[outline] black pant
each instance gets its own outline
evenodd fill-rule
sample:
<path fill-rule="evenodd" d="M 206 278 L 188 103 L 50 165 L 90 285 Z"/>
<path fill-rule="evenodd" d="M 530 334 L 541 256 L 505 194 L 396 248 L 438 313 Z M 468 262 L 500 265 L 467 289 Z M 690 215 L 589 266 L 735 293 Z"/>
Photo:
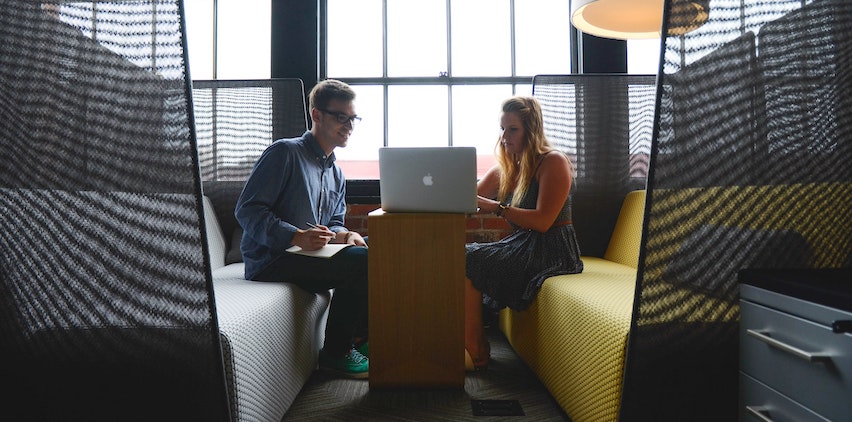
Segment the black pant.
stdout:
<path fill-rule="evenodd" d="M 281 281 L 293 283 L 306 290 L 315 293 L 326 292 L 330 289 L 334 289 L 326 325 L 324 349 L 331 355 L 343 355 L 351 348 L 354 336 L 367 337 L 368 289 L 367 248 L 354 246 L 342 250 L 330 258 L 318 258 L 286 253 L 271 264 L 256 277 L 256 281 Z"/>

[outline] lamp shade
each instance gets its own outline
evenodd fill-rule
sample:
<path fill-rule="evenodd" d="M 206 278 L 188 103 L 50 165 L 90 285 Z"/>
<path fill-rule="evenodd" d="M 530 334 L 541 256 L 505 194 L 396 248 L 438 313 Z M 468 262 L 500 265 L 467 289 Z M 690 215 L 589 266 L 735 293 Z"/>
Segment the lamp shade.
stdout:
<path fill-rule="evenodd" d="M 659 37 L 661 34 L 664 0 L 571 0 L 571 20 L 574 26 L 586 33 L 602 37 L 620 39 L 651 38 Z M 699 27 L 707 21 L 709 10 L 709 0 L 672 0 L 670 15 L 669 35 L 682 35 Z"/>

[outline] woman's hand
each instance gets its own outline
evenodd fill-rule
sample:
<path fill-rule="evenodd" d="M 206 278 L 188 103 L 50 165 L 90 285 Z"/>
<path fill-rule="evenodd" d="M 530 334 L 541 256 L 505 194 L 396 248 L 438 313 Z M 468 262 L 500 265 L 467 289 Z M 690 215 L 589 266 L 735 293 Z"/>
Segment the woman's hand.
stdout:
<path fill-rule="evenodd" d="M 477 198 L 477 205 L 479 209 L 476 213 L 482 214 L 486 214 L 495 213 L 499 208 L 499 202 L 495 201 L 495 200 L 478 195 Z"/>

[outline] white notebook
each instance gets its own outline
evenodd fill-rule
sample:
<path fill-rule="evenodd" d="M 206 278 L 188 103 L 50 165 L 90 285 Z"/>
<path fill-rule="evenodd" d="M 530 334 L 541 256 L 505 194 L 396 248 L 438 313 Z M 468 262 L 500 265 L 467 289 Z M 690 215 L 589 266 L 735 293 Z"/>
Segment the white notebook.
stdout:
<path fill-rule="evenodd" d="M 476 151 L 474 147 L 384 147 L 379 149 L 381 207 L 385 212 L 430 212 L 453 213 L 474 213 L 477 207 L 476 190 Z"/>
<path fill-rule="evenodd" d="M 318 250 L 307 251 L 298 246 L 293 246 L 287 249 L 286 252 L 309 256 L 324 258 L 330 258 L 342 250 L 355 245 L 352 244 L 327 244 Z"/>

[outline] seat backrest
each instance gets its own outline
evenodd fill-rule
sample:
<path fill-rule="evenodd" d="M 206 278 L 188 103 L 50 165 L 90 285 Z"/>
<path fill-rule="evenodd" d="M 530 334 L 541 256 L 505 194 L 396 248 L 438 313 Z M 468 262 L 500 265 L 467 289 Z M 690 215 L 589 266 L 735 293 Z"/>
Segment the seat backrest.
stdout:
<path fill-rule="evenodd" d="M 3 382 L 11 387 L 0 397 L 5 419 L 16 420 L 227 420 L 231 418 L 206 245 L 198 159 L 191 116 L 190 85 L 187 78 L 182 0 L 36 2 L 29 0 L 2 0 L 0 8 L 0 363 Z"/>
<path fill-rule="evenodd" d="M 642 228 L 644 215 L 646 190 L 638 190 L 629 193 L 625 198 L 604 257 L 605 259 L 635 268 L 637 268 L 641 244 Z"/>
<path fill-rule="evenodd" d="M 655 75 L 625 75 L 576 74 L 572 75 L 536 75 L 533 79 L 533 94 L 541 104 L 545 134 L 550 142 L 569 156 L 576 168 L 572 192 L 572 215 L 579 244 L 584 255 L 600 257 L 607 251 L 610 231 L 615 223 L 626 194 L 634 190 L 644 189 L 648 173 L 656 93 Z"/>
<path fill-rule="evenodd" d="M 257 159 L 274 140 L 301 136 L 308 128 L 305 91 L 303 81 L 294 77 L 258 80 L 196 80 L 192 82 L 195 128 L 196 126 L 202 181 L 245 181 Z"/>
<path fill-rule="evenodd" d="M 216 211 L 212 202 L 206 194 L 203 198 L 203 202 L 205 218 L 206 233 L 209 253 L 210 253 L 210 262 L 211 270 L 215 270 L 224 266 L 227 252 L 227 242 L 218 220 Z"/>

